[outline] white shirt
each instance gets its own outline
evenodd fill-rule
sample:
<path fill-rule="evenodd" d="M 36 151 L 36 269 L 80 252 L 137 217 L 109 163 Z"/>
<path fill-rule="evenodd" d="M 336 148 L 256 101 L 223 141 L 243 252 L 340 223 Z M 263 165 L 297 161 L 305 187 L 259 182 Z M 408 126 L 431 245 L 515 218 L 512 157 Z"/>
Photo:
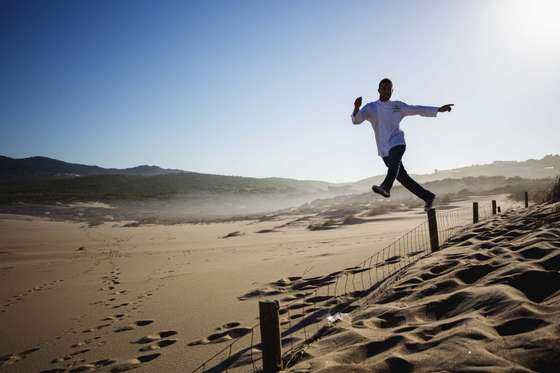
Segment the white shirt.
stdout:
<path fill-rule="evenodd" d="M 406 145 L 403 131 L 399 127 L 400 122 L 405 116 L 418 115 L 429 117 L 437 117 L 438 107 L 420 106 L 412 106 L 400 101 L 382 101 L 378 100 L 367 104 L 355 115 L 351 115 L 353 124 L 357 125 L 366 120 L 371 123 L 375 135 L 379 156 L 384 157 L 388 156 L 391 148 L 398 145 Z"/>

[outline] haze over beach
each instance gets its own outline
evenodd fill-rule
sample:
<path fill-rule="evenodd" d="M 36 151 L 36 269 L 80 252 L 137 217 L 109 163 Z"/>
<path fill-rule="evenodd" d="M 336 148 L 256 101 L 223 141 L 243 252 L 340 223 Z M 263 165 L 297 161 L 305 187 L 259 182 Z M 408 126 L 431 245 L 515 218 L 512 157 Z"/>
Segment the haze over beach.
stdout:
<path fill-rule="evenodd" d="M 279 372 L 557 372 L 560 362 L 560 153 L 554 124 L 560 89 L 560 26 L 556 19 L 560 6 L 555 1 L 387 2 L 275 2 L 0 1 L 0 103 L 0 316 L 0 372 Z"/>

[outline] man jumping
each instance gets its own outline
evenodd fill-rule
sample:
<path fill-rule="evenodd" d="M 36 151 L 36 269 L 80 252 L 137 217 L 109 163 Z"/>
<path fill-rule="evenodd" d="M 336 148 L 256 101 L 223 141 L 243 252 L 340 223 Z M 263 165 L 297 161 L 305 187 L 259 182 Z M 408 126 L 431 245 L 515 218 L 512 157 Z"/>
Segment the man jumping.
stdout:
<path fill-rule="evenodd" d="M 438 112 L 450 112 L 454 104 L 448 104 L 440 107 L 412 106 L 399 101 L 390 101 L 393 90 L 392 81 L 386 78 L 380 81 L 378 89 L 380 100 L 369 103 L 360 109 L 362 102 L 362 97 L 358 97 L 354 103 L 354 110 L 351 116 L 353 124 L 357 125 L 366 120 L 370 122 L 374 131 L 378 150 L 378 155 L 381 156 L 388 169 L 387 175 L 381 185 L 373 185 L 371 190 L 387 198 L 390 197 L 390 191 L 396 178 L 402 185 L 425 202 L 425 212 L 431 208 L 436 195 L 425 189 L 410 177 L 404 167 L 401 160 L 406 148 L 404 133 L 399 127 L 400 122 L 405 116 L 418 115 L 429 117 L 435 117 Z"/>

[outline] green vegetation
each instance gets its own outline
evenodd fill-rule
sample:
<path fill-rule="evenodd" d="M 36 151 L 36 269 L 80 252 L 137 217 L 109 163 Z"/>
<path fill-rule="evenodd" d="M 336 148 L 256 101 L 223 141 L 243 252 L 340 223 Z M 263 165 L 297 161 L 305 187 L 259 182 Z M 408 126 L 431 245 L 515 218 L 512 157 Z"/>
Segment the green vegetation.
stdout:
<path fill-rule="evenodd" d="M 193 195 L 240 194 L 246 195 L 257 194 L 298 194 L 324 192 L 327 188 L 328 183 L 275 178 L 262 179 L 243 177 L 227 176 L 193 173 L 172 174 L 151 176 L 117 175 L 101 175 L 59 179 L 47 179 L 0 183 L 0 202 L 12 202 L 16 201 L 31 202 L 52 202 L 87 201 L 91 200 L 102 201 L 155 199 L 160 200 L 172 199 L 177 197 L 186 198 Z"/>
<path fill-rule="evenodd" d="M 546 179 L 528 180 L 519 178 L 516 183 L 497 190 L 499 192 L 503 191 L 504 192 L 509 193 L 509 198 L 516 201 L 523 201 L 525 197 L 525 192 L 528 192 L 530 200 L 539 203 L 545 202 L 549 200 L 550 191 L 553 183 L 553 179 Z"/>

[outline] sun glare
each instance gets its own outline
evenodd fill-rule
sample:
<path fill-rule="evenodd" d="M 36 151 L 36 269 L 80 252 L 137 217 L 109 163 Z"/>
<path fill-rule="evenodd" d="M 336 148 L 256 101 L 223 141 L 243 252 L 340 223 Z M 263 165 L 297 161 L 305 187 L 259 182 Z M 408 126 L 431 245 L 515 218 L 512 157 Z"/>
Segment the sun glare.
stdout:
<path fill-rule="evenodd" d="M 510 9 L 509 13 L 512 19 L 514 28 L 512 32 L 520 32 L 529 37 L 542 38 L 549 40 L 553 38 L 557 40 L 560 35 L 560 1 L 556 0 L 513 0 L 505 2 Z"/>

